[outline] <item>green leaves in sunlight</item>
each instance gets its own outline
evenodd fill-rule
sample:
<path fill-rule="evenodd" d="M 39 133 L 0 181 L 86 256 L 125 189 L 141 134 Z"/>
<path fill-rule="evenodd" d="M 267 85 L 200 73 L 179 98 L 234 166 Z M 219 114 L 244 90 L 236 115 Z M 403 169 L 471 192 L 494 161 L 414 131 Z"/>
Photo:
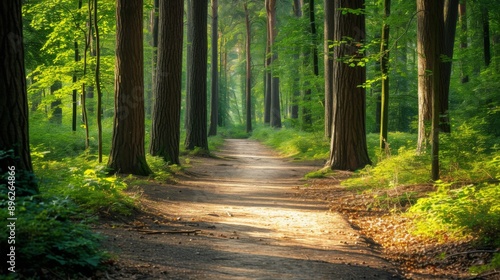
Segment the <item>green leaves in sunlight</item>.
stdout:
<path fill-rule="evenodd" d="M 450 184 L 439 184 L 436 192 L 430 194 L 429 197 L 420 199 L 414 206 L 409 209 L 409 215 L 415 217 L 416 232 L 431 237 L 436 237 L 442 240 L 450 238 L 456 238 L 473 237 L 488 244 L 500 245 L 500 206 L 497 201 L 500 201 L 500 184 L 488 184 L 468 185 L 457 189 L 453 189 Z"/>

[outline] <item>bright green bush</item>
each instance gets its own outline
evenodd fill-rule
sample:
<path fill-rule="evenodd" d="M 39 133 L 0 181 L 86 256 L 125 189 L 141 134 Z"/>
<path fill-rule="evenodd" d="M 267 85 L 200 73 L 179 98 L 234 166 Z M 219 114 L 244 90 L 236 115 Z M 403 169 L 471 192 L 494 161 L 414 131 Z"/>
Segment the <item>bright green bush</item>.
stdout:
<path fill-rule="evenodd" d="M 449 184 L 441 184 L 436 192 L 432 193 L 426 198 L 419 199 L 417 203 L 410 208 L 408 214 L 415 218 L 416 232 L 431 237 L 436 237 L 440 239 L 449 238 L 456 238 L 473 237 L 486 243 L 500 245 L 500 203 L 500 184 L 486 184 L 470 185 L 456 189 L 452 189 Z"/>

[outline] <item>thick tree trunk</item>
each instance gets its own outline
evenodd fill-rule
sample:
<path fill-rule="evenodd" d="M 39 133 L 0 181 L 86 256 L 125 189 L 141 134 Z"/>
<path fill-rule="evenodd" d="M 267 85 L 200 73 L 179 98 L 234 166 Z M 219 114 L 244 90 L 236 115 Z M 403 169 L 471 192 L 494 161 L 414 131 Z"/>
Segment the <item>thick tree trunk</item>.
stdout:
<path fill-rule="evenodd" d="M 364 0 L 335 0 L 335 24 L 334 41 L 340 41 L 350 37 L 352 39 L 334 48 L 333 92 L 334 96 L 332 133 L 329 160 L 327 164 L 331 169 L 348 170 L 355 170 L 371 163 L 367 152 L 365 120 L 366 112 L 365 89 L 359 86 L 366 81 L 366 67 L 352 67 L 342 61 L 347 57 L 361 60 L 364 56 L 362 48 L 365 38 L 365 14 L 343 13 L 344 9 L 364 9 Z"/>
<path fill-rule="evenodd" d="M 384 0 L 384 23 L 382 28 L 381 49 L 381 56 L 380 63 L 382 78 L 381 94 L 380 107 L 380 149 L 385 149 L 388 136 L 388 120 L 389 98 L 389 43 L 390 27 L 387 20 L 390 15 L 390 10 L 391 0 Z"/>
<path fill-rule="evenodd" d="M 180 113 L 181 109 L 182 73 L 183 31 L 184 0 L 172 0 L 170 1 L 161 1 L 159 8 L 160 17 L 159 24 L 158 59 L 157 63 L 158 75 L 157 74 L 154 96 L 152 124 L 150 148 L 150 153 L 155 156 L 162 156 L 167 163 L 176 164 L 180 164 L 179 156 L 180 134 Z"/>
<path fill-rule="evenodd" d="M 207 76 L 207 28 L 208 6 L 208 0 L 194 0 L 191 5 L 191 14 L 193 22 L 191 26 L 193 34 L 193 38 L 191 52 L 187 54 L 191 57 L 191 63 L 189 75 L 190 84 L 189 88 L 190 92 L 188 94 L 190 95 L 188 125 L 186 131 L 186 139 L 185 143 L 186 149 L 191 150 L 197 147 L 208 150 L 207 129 L 207 84 L 206 80 Z"/>
<path fill-rule="evenodd" d="M 21 170 L 33 171 L 29 148 L 28 115 L 28 103 L 26 85 L 26 75 L 25 70 L 21 7 L 22 1 L 18 0 L 0 1 L 0 20 L 2 23 L 0 26 L 0 129 L 0 150 L 4 151 L 13 150 L 13 154 L 18 159 L 5 159 L 0 161 L 0 175 L 13 169 L 18 175 Z"/>
<path fill-rule="evenodd" d="M 114 122 L 112 144 L 108 165 L 112 171 L 119 173 L 142 175 L 149 175 L 151 171 L 146 162 L 144 144 L 145 131 L 144 124 L 145 117 L 144 106 L 143 45 L 143 0 L 118 0 L 116 8 L 117 27 L 116 31 L 115 106 Z"/>
<path fill-rule="evenodd" d="M 246 64 L 245 87 L 245 96 L 246 102 L 245 106 L 246 110 L 246 132 L 249 133 L 252 131 L 252 109 L 251 86 L 251 79 L 252 75 L 251 70 L 251 28 L 247 4 L 245 1 L 244 6 L 245 14 L 246 36 L 245 52 L 246 54 Z"/>
<path fill-rule="evenodd" d="M 329 139 L 331 137 L 331 133 L 333 117 L 332 106 L 333 108 L 333 89 L 332 91 L 333 83 L 333 50 L 332 43 L 333 45 L 334 22 L 334 0 L 324 0 L 324 14 L 325 12 L 324 21 L 324 73 L 325 89 L 324 100 L 325 98 L 324 108 L 325 112 L 324 117 L 324 125 L 325 137 Z"/>
<path fill-rule="evenodd" d="M 217 135 L 218 117 L 219 112 L 218 107 L 219 100 L 218 93 L 219 84 L 218 81 L 218 0 L 212 0 L 212 41 L 211 74 L 211 82 L 212 80 L 211 89 L 211 103 L 210 124 L 208 136 L 213 136 Z"/>

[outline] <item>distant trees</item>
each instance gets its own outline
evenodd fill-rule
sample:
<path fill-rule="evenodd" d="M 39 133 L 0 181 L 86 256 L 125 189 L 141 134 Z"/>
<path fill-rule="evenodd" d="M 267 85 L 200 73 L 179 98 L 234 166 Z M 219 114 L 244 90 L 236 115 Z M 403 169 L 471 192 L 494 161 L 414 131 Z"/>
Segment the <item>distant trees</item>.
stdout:
<path fill-rule="evenodd" d="M 156 76 L 153 95 L 153 104 L 151 138 L 150 151 L 151 155 L 163 157 L 165 161 L 174 164 L 179 164 L 180 125 L 182 78 L 183 23 L 184 11 L 184 0 L 175 0 L 173 1 L 161 1 L 159 7 L 159 32 L 158 53 L 155 72 Z"/>
<path fill-rule="evenodd" d="M 0 136 L 0 150 L 4 151 L 13 150 L 14 155 L 19 160 L 12 161 L 3 159 L 4 155 L 0 156 L 0 174 L 10 171 L 9 166 L 13 166 L 17 174 L 20 170 L 33 171 L 30 153 L 28 126 L 28 102 L 26 84 L 26 78 L 24 58 L 23 33 L 21 10 L 22 0 L 0 1 L 0 18 L 2 18 L 2 23 L 0 26 L 0 127 L 1 131 Z"/>
<path fill-rule="evenodd" d="M 151 173 L 145 158 L 145 149 L 144 145 L 145 129 L 143 58 L 143 0 L 118 0 L 116 7 L 117 31 L 116 29 L 115 107 L 112 144 L 108 165 L 114 172 L 141 175 L 147 175 Z"/>

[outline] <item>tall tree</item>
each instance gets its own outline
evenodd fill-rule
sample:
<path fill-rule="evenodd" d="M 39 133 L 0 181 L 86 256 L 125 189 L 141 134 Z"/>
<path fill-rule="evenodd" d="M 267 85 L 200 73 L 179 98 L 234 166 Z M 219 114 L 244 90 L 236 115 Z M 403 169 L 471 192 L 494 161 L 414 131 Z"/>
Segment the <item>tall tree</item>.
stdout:
<path fill-rule="evenodd" d="M 10 170 L 8 166 L 14 166 L 16 173 L 20 170 L 33 171 L 29 148 L 28 113 L 28 104 L 26 84 L 26 76 L 24 58 L 23 33 L 21 10 L 22 0 L 0 1 L 0 94 L 0 150 L 6 151 L 13 150 L 14 156 L 18 159 L 14 162 L 7 160 L 0 160 L 0 173 L 2 174 Z"/>
<path fill-rule="evenodd" d="M 490 22 L 489 24 L 490 19 L 488 7 L 485 5 L 481 7 L 482 18 L 483 36 L 483 50 L 485 66 L 487 67 L 490 65 L 491 61 L 491 52 L 490 31 Z"/>
<path fill-rule="evenodd" d="M 359 66 L 351 66 L 345 60 L 359 60 L 364 57 L 363 48 L 365 37 L 365 15 L 356 11 L 364 8 L 364 0 L 335 0 L 334 29 L 334 41 L 342 43 L 334 48 L 333 92 L 334 96 L 333 113 L 333 121 L 329 160 L 327 164 L 331 169 L 348 170 L 355 170 L 363 167 L 371 162 L 368 155 L 366 140 L 365 115 L 366 93 L 364 88 L 359 86 L 366 81 L 366 68 Z"/>
<path fill-rule="evenodd" d="M 468 27 L 467 20 L 466 15 L 467 17 L 467 4 L 466 0 L 462 0 L 464 1 L 460 1 L 459 8 L 459 19 L 461 32 L 460 39 L 460 49 L 464 50 L 468 48 L 468 42 L 467 33 Z M 465 64 L 462 60 L 460 63 L 460 68 L 461 83 L 468 83 L 469 79 L 469 75 L 467 74 L 465 70 Z"/>
<path fill-rule="evenodd" d="M 192 150 L 197 147 L 208 150 L 207 129 L 207 84 L 206 80 L 207 76 L 207 28 L 208 6 L 208 0 L 192 0 L 191 7 L 192 25 L 188 27 L 192 29 L 193 38 L 191 50 L 187 55 L 191 57 L 191 65 L 188 65 L 189 87 L 189 107 L 185 146 L 187 150 Z"/>
<path fill-rule="evenodd" d="M 444 36 L 441 53 L 443 58 L 442 70 L 440 75 L 443 83 L 443 89 L 439 96 L 440 100 L 440 122 L 439 126 L 441 131 L 447 133 L 451 132 L 451 129 L 449 113 L 449 93 L 451 77 L 453 54 L 457 22 L 458 18 L 458 10 L 459 0 L 445 0 L 444 5 L 443 18 L 444 24 L 443 28 Z"/>
<path fill-rule="evenodd" d="M 245 48 L 246 58 L 245 89 L 245 96 L 246 102 L 245 106 L 246 110 L 246 132 L 248 133 L 252 131 L 252 107 L 251 84 L 252 79 L 251 66 L 251 27 L 249 15 L 248 4 L 246 1 L 244 4 L 245 17 L 246 35 L 246 41 Z"/>
<path fill-rule="evenodd" d="M 112 145 L 108 165 L 114 172 L 141 175 L 147 175 L 151 173 L 146 161 L 144 143 L 145 132 L 144 123 L 145 118 L 144 105 L 143 44 L 143 0 L 117 0 L 116 9 L 116 18 L 117 22 L 116 31 L 115 102 L 115 108 Z"/>
<path fill-rule="evenodd" d="M 384 149 L 387 140 L 388 134 L 388 128 L 389 86 L 389 43 L 390 27 L 387 22 L 389 15 L 390 17 L 391 1 L 389 0 L 384 0 L 384 22 L 382 28 L 381 48 L 380 53 L 381 51 L 380 65 L 382 77 L 381 97 L 380 128 L 380 149 Z"/>
<path fill-rule="evenodd" d="M 160 6 L 159 0 L 153 0 L 153 8 L 150 13 L 150 23 L 151 35 L 150 46 L 152 47 L 151 68 L 151 89 L 147 92 L 146 97 L 146 115 L 152 114 L 153 98 L 154 92 L 155 92 L 157 69 L 158 38 L 159 34 L 159 4 Z"/>
<path fill-rule="evenodd" d="M 100 56 L 101 56 L 100 47 L 100 37 L 98 23 L 98 0 L 94 0 L 94 24 L 96 44 L 96 54 L 95 77 L 95 81 L 97 93 L 97 110 L 96 114 L 97 116 L 96 121 L 98 128 L 98 162 L 101 163 L 102 161 L 102 101 L 102 94 L 100 82 L 100 65 L 101 61 Z"/>
<path fill-rule="evenodd" d="M 184 0 L 174 0 L 170 1 L 161 1 L 159 7 L 159 35 L 158 50 L 157 73 L 154 96 L 150 151 L 151 155 L 163 157 L 166 162 L 174 164 L 180 164 L 179 157 L 180 133 L 180 122 L 182 79 L 183 24 L 184 8 Z"/>
<path fill-rule="evenodd" d="M 218 109 L 219 98 L 218 97 L 218 91 L 219 86 L 218 79 L 218 0 L 211 0 L 212 12 L 212 36 L 211 40 L 212 44 L 211 57 L 211 103 L 210 124 L 208 136 L 213 136 L 217 135 L 218 117 L 219 112 Z"/>
<path fill-rule="evenodd" d="M 324 0 L 324 70 L 325 92 L 324 97 L 325 101 L 324 108 L 325 112 L 324 119 L 324 123 L 325 137 L 330 138 L 331 136 L 331 132 L 333 117 L 332 106 L 333 108 L 333 93 L 332 89 L 333 79 L 333 45 L 334 23 L 334 0 Z"/>
<path fill-rule="evenodd" d="M 268 47 L 271 53 L 269 62 L 268 66 L 272 67 L 271 68 L 271 78 L 267 82 L 271 84 L 270 99 L 270 123 L 271 127 L 281 128 L 281 120 L 280 97 L 280 88 L 279 84 L 280 82 L 279 78 L 276 73 L 272 69 L 276 66 L 272 63 L 278 59 L 278 55 L 277 51 L 273 46 L 277 36 L 277 21 L 276 8 L 277 0 L 265 0 L 267 15 Z"/>

